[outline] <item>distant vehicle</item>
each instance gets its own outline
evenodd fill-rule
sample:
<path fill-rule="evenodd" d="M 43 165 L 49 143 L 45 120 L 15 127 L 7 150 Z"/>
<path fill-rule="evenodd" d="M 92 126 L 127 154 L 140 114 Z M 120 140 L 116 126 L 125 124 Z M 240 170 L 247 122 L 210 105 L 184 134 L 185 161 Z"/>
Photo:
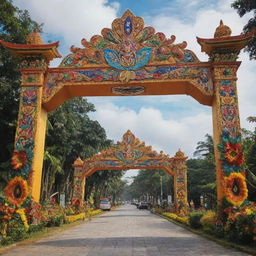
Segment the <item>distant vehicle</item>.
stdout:
<path fill-rule="evenodd" d="M 149 209 L 149 204 L 146 202 L 140 202 L 140 204 L 136 207 L 139 209 Z"/>
<path fill-rule="evenodd" d="M 111 210 L 111 204 L 108 198 L 102 198 L 100 201 L 100 209 L 105 210 L 111 211 L 109 210 Z"/>

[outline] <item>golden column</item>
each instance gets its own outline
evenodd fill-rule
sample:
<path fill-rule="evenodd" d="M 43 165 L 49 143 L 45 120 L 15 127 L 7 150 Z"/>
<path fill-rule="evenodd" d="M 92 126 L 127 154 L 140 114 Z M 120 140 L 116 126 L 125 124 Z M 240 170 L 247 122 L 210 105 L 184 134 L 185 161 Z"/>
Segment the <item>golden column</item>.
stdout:
<path fill-rule="evenodd" d="M 219 217 L 223 215 L 223 210 L 228 204 L 240 206 L 247 197 L 247 191 L 244 177 L 245 173 L 243 169 L 243 154 L 241 144 L 241 138 L 237 91 L 236 83 L 237 79 L 237 70 L 240 64 L 237 60 L 240 50 L 244 48 L 252 38 L 252 33 L 236 36 L 231 36 L 231 29 L 225 25 L 221 21 L 214 34 L 214 38 L 208 39 L 197 38 L 198 42 L 201 46 L 202 51 L 207 53 L 210 57 L 209 61 L 212 66 L 212 76 L 214 87 L 214 95 L 212 105 L 214 147 L 216 167 L 217 195 L 219 210 Z"/>
<path fill-rule="evenodd" d="M 20 71 L 21 73 L 21 86 L 19 111 L 12 164 L 15 171 L 15 176 L 19 176 L 28 182 L 30 192 L 34 201 L 39 201 L 40 197 L 41 180 L 43 161 L 45 137 L 47 118 L 47 114 L 42 105 L 42 100 L 44 80 L 48 67 L 49 61 L 60 56 L 57 50 L 58 42 L 51 44 L 43 44 L 40 33 L 36 32 L 32 32 L 27 38 L 26 44 L 16 44 L 0 41 L 0 43 L 8 49 L 11 53 L 13 55 L 21 59 Z"/>
<path fill-rule="evenodd" d="M 174 196 L 176 209 L 176 213 L 180 216 L 187 216 L 188 214 L 188 209 L 187 188 L 187 171 L 186 160 L 187 158 L 181 150 L 177 151 L 173 159 L 173 167 L 175 172 L 174 177 Z"/>
<path fill-rule="evenodd" d="M 72 200 L 72 204 L 78 205 L 82 205 L 84 200 L 85 190 L 86 177 L 84 173 L 84 162 L 80 159 L 82 158 L 78 157 L 73 164 L 74 170 L 73 185 Z"/>

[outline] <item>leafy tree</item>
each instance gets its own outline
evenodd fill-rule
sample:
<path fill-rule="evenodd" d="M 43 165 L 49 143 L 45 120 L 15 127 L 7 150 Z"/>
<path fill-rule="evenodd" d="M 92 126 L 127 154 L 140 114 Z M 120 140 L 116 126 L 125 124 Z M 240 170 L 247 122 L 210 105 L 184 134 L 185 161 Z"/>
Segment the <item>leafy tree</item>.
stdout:
<path fill-rule="evenodd" d="M 245 166 L 247 182 L 248 190 L 248 199 L 251 201 L 256 201 L 256 129 L 255 127 L 254 131 L 249 131 L 245 129 L 242 130 L 242 138 L 243 148 L 245 160 Z"/>
<path fill-rule="evenodd" d="M 196 207 L 200 207 L 200 197 L 201 195 L 207 198 L 207 202 L 208 204 L 211 208 L 215 206 L 216 198 L 216 184 L 215 169 L 213 164 L 211 163 L 206 159 L 190 159 L 187 161 L 188 171 L 188 199 L 189 203 L 192 199 Z"/>
<path fill-rule="evenodd" d="M 0 140 L 1 144 L 0 151 L 0 188 L 5 186 L 9 178 L 10 162 L 11 155 L 13 150 L 13 146 L 16 127 L 16 122 L 18 114 L 20 75 L 18 68 L 19 60 L 10 55 L 8 51 L 0 44 L 0 118 Z M 36 28 L 40 28 L 40 25 L 31 19 L 27 11 L 22 11 L 15 7 L 10 0 L 0 0 L 0 40 L 15 43 L 25 43 L 26 36 Z"/>
<path fill-rule="evenodd" d="M 215 160 L 214 155 L 214 150 L 213 139 L 211 135 L 207 134 L 205 136 L 205 141 L 198 141 L 196 149 L 193 155 L 196 156 L 201 157 L 199 158 L 204 159 L 208 161 L 213 164 L 214 164 Z"/>
<path fill-rule="evenodd" d="M 70 197 L 72 190 L 73 171 L 72 164 L 78 156 L 84 159 L 89 157 L 111 144 L 111 141 L 106 138 L 105 130 L 100 125 L 97 121 L 94 121 L 89 118 L 88 113 L 95 110 L 93 104 L 89 103 L 85 98 L 76 98 L 66 102 L 61 106 L 49 115 L 49 119 L 46 142 L 45 158 L 43 170 L 42 191 L 42 199 L 43 201 L 49 198 L 50 194 L 57 191 L 66 193 L 68 197 Z M 97 181 L 96 178 L 92 183 L 94 186 Z"/>
<path fill-rule="evenodd" d="M 161 180 L 162 182 L 163 199 L 166 199 L 168 194 L 172 193 L 173 196 L 173 181 L 171 176 L 167 174 L 162 170 L 158 169 L 154 170 L 155 169 L 147 169 L 145 170 L 140 170 L 137 176 L 134 177 L 134 180 L 130 186 L 129 185 L 128 194 L 130 194 L 130 199 L 146 200 L 147 198 L 151 198 L 152 203 L 157 203 L 157 199 L 159 199 L 161 195 Z"/>
<path fill-rule="evenodd" d="M 246 14 L 249 13 L 253 13 L 253 17 L 249 19 L 248 23 L 244 26 L 243 31 L 245 33 L 252 31 L 254 29 L 256 29 L 256 1 L 254 0 L 236 0 L 232 5 L 233 8 L 237 10 L 237 11 L 241 18 L 242 17 Z M 256 37 L 254 37 L 253 40 L 251 40 L 246 48 L 245 48 L 249 53 L 251 59 L 256 59 Z"/>

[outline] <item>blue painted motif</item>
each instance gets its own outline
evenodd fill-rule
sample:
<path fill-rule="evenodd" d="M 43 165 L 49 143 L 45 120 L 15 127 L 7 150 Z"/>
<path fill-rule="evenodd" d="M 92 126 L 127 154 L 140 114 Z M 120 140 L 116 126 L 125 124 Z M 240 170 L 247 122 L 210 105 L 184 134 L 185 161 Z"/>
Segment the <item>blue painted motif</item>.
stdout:
<path fill-rule="evenodd" d="M 133 158 L 130 160 L 126 159 L 126 153 L 121 151 L 117 152 L 114 153 L 115 157 L 122 162 L 128 164 L 134 163 L 135 161 L 143 156 L 143 152 L 142 152 L 135 150 L 131 153 L 133 153 Z"/>
<path fill-rule="evenodd" d="M 126 67 L 122 66 L 121 63 L 119 54 L 114 50 L 110 49 L 104 49 L 104 55 L 106 62 L 112 67 L 121 70 L 135 70 L 147 65 L 151 57 L 152 52 L 152 48 L 150 47 L 145 47 L 141 49 L 136 53 L 136 61 L 134 66 Z"/>
<path fill-rule="evenodd" d="M 124 24 L 124 31 L 126 35 L 130 35 L 132 32 L 132 21 L 130 17 L 128 16 L 125 21 Z"/>

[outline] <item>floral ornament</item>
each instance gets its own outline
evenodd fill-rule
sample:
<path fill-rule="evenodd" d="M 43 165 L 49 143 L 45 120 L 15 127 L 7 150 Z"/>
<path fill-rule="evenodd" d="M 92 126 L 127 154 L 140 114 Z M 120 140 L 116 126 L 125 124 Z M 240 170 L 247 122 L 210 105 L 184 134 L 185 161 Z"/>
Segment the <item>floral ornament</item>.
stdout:
<path fill-rule="evenodd" d="M 14 151 L 11 161 L 12 166 L 14 170 L 18 170 L 24 167 L 27 162 L 28 161 L 26 152 L 24 151 Z"/>
<path fill-rule="evenodd" d="M 229 142 L 225 144 L 225 151 L 226 151 L 224 156 L 227 161 L 231 164 L 238 166 L 241 166 L 243 164 L 244 160 L 243 155 L 242 148 L 240 143 L 233 143 Z"/>
<path fill-rule="evenodd" d="M 231 173 L 230 176 L 226 177 L 225 178 L 225 192 L 227 201 L 229 201 L 232 205 L 239 206 L 242 204 L 247 197 L 248 196 L 248 192 L 245 180 L 245 177 L 240 173 Z"/>
<path fill-rule="evenodd" d="M 28 189 L 28 185 L 26 181 L 21 177 L 19 176 L 20 177 L 16 177 L 11 180 L 10 180 L 8 184 L 4 190 L 5 196 L 6 196 L 9 203 L 18 206 L 20 206 L 24 201 L 27 197 L 29 193 Z"/>
<path fill-rule="evenodd" d="M 20 170 L 23 177 L 26 178 L 28 177 L 25 177 L 29 174 L 33 157 L 33 152 L 29 147 L 23 148 L 25 147 L 18 147 L 18 150 L 15 150 L 12 157 L 11 163 L 14 170 L 18 171 Z"/>
<path fill-rule="evenodd" d="M 221 137 L 221 141 L 218 147 L 220 154 L 220 159 L 222 160 L 223 168 L 225 176 L 229 176 L 233 172 L 237 173 L 241 173 L 243 170 L 243 166 L 244 160 L 242 148 L 241 143 L 241 136 L 230 137 L 229 133 L 223 132 L 222 136 Z"/>

